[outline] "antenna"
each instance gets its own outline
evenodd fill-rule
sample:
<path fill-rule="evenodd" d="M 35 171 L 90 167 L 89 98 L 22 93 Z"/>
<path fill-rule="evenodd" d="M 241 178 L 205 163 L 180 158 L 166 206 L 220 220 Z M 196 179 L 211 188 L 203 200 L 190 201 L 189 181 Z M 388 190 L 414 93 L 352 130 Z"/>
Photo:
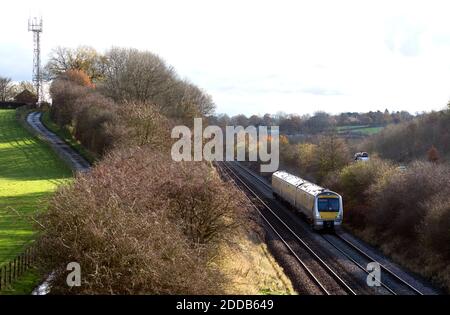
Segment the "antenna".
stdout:
<path fill-rule="evenodd" d="M 39 18 L 35 17 L 33 18 L 29 18 L 28 23 L 28 31 L 33 32 L 33 40 L 34 44 L 33 51 L 33 73 L 32 80 L 36 88 L 37 96 L 38 98 L 37 105 L 39 108 L 43 101 L 43 97 L 44 93 L 43 92 L 41 64 L 40 51 L 40 34 L 43 30 L 43 26 L 42 17 Z"/>

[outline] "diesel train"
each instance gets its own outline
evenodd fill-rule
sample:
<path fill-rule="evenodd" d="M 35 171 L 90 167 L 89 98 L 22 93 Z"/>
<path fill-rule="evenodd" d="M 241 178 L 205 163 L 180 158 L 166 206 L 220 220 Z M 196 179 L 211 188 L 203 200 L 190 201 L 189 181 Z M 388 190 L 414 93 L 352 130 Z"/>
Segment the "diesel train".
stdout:
<path fill-rule="evenodd" d="M 284 171 L 278 171 L 272 174 L 272 189 L 274 197 L 288 203 L 295 209 L 304 214 L 315 230 L 333 228 L 342 224 L 343 216 L 343 205 L 342 198 L 339 194 L 321 187 Z"/>

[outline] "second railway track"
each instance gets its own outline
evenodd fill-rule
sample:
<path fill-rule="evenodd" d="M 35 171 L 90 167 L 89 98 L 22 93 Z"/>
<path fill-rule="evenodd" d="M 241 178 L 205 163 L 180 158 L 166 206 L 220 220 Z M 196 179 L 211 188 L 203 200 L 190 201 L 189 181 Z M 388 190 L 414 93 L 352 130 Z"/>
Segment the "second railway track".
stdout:
<path fill-rule="evenodd" d="M 424 295 L 421 291 L 413 285 L 393 271 L 387 266 L 380 262 L 360 247 L 338 233 L 334 234 L 318 234 L 337 251 L 341 253 L 350 262 L 367 274 L 366 265 L 370 262 L 374 262 L 379 264 L 381 271 L 382 277 L 380 285 L 385 289 L 387 294 L 391 294 L 395 295 L 400 294 Z M 246 173 L 266 189 L 271 191 L 271 185 L 265 180 L 237 162 L 231 162 L 232 166 Z M 252 191 L 255 196 L 259 199 L 256 192 Z M 238 177 L 237 172 L 235 170 L 235 176 Z M 251 189 L 248 185 L 244 183 L 249 189 Z M 229 169 L 232 169 L 228 166 Z"/>
<path fill-rule="evenodd" d="M 230 176 L 237 185 L 245 189 L 246 192 L 249 193 L 254 200 L 250 200 L 258 211 L 267 226 L 272 230 L 288 249 L 290 253 L 302 267 L 311 280 L 320 288 L 321 293 L 329 295 L 332 294 L 345 294 L 356 295 L 355 290 L 350 287 L 328 264 L 281 219 L 258 195 L 255 191 L 250 188 L 226 163 L 218 163 L 218 168 Z M 308 256 L 306 259 L 300 257 L 305 257 L 306 252 Z"/>

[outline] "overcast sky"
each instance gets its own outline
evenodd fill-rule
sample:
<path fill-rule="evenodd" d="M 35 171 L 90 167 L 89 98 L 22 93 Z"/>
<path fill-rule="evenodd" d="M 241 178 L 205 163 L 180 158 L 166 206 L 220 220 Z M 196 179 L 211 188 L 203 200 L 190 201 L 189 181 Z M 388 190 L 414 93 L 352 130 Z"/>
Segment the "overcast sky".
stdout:
<path fill-rule="evenodd" d="M 212 95 L 217 107 L 217 112 L 253 114 L 275 113 L 279 111 L 302 114 L 322 110 L 334 113 L 347 111 L 392 110 L 407 110 L 413 113 L 443 108 L 450 99 L 450 3 L 446 1 L 321 1 L 179 0 L 144 1 L 140 0 L 112 1 L 89 0 L 65 1 L 24 1 L 3 1 L 0 7 L 0 75 L 11 77 L 15 80 L 30 80 L 32 69 L 32 34 L 27 32 L 27 20 L 30 15 L 42 14 L 44 21 L 42 44 L 44 61 L 53 47 L 89 45 L 102 52 L 113 46 L 133 47 L 157 53 L 176 69 L 182 77 L 186 77 Z"/>

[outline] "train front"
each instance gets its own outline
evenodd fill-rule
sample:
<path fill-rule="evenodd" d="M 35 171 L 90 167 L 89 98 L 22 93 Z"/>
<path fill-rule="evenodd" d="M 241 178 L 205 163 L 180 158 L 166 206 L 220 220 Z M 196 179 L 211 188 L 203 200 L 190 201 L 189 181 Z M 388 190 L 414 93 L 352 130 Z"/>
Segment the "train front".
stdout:
<path fill-rule="evenodd" d="M 336 226 L 340 226 L 342 224 L 343 214 L 343 205 L 342 198 L 339 194 L 329 191 L 321 193 L 316 196 L 315 212 L 315 216 L 314 225 L 317 230 L 321 228 L 325 229 L 329 228 L 332 229 Z"/>

